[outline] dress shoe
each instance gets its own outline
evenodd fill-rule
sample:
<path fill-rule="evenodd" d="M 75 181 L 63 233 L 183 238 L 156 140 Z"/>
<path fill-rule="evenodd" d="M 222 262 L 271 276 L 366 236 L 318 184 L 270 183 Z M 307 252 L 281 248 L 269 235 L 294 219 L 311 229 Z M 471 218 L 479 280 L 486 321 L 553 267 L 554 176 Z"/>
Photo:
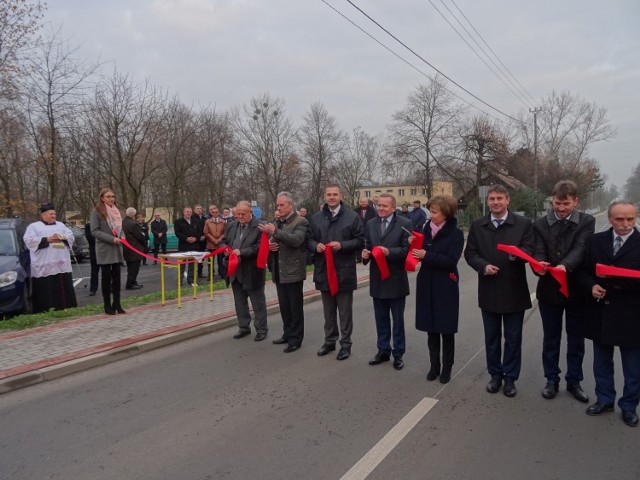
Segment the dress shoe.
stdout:
<path fill-rule="evenodd" d="M 267 335 L 266 333 L 260 332 L 258 333 L 257 333 L 254 339 L 255 342 L 264 341 L 262 340 L 266 339 Z"/>
<path fill-rule="evenodd" d="M 326 344 L 326 343 L 318 350 L 317 355 L 320 356 L 324 356 L 328 354 L 330 352 L 335 351 L 336 347 L 335 344 Z"/>
<path fill-rule="evenodd" d="M 592 416 L 597 416 L 602 414 L 606 412 L 611 412 L 615 409 L 613 404 L 605 404 L 597 402 L 588 407 L 586 410 L 586 414 Z"/>
<path fill-rule="evenodd" d="M 510 379 L 505 379 L 504 383 L 503 390 L 504 395 L 511 398 L 516 396 L 517 390 L 514 381 Z"/>
<path fill-rule="evenodd" d="M 90 291 L 89 294 L 89 296 L 94 296 L 96 295 L 96 291 Z"/>
<path fill-rule="evenodd" d="M 377 365 L 381 363 L 386 362 L 390 360 L 390 355 L 384 353 L 378 352 L 374 357 L 373 359 L 369 360 L 369 365 Z"/>
<path fill-rule="evenodd" d="M 248 331 L 239 330 L 233 337 L 235 339 L 240 339 L 248 335 L 252 332 Z"/>
<path fill-rule="evenodd" d="M 143 286 L 141 285 L 136 284 L 132 285 L 125 287 L 126 290 L 135 290 L 143 288 Z"/>
<path fill-rule="evenodd" d="M 284 353 L 290 353 L 295 351 L 299 349 L 301 347 L 298 345 L 288 345 L 284 350 L 283 349 Z"/>
<path fill-rule="evenodd" d="M 567 384 L 567 391 L 573 394 L 574 398 L 579 401 L 583 403 L 588 403 L 589 398 L 578 383 L 574 384 Z"/>
<path fill-rule="evenodd" d="M 115 311 L 119 314 L 126 314 L 126 311 L 119 305 L 114 305 L 113 307 Z"/>
<path fill-rule="evenodd" d="M 638 416 L 635 411 L 627 411 L 623 410 L 622 413 L 622 419 L 625 424 L 629 426 L 634 427 L 638 426 L 639 420 Z"/>
<path fill-rule="evenodd" d="M 440 383 L 444 384 L 448 383 L 451 379 L 451 376 L 452 366 L 443 366 L 442 370 L 440 374 Z"/>
<path fill-rule="evenodd" d="M 393 362 L 393 366 L 395 368 L 393 369 L 400 370 L 404 367 L 404 363 L 402 357 L 395 357 Z"/>
<path fill-rule="evenodd" d="M 283 337 L 281 337 L 272 341 L 273 344 L 279 345 L 287 343 L 287 340 Z"/>
<path fill-rule="evenodd" d="M 429 381 L 434 381 L 440 374 L 440 365 L 436 365 L 432 364 L 426 378 Z"/>
<path fill-rule="evenodd" d="M 104 308 L 105 314 L 110 315 L 116 315 L 116 311 L 113 307 L 109 306 L 105 306 Z"/>
<path fill-rule="evenodd" d="M 556 395 L 559 389 L 559 385 L 557 383 L 548 381 L 546 384 L 543 388 L 541 393 L 542 393 L 543 398 L 548 399 L 553 399 Z"/>
<path fill-rule="evenodd" d="M 341 348 L 336 358 L 338 359 L 336 360 L 345 360 L 349 358 L 350 356 L 350 348 L 344 347 L 342 348 Z"/>
<path fill-rule="evenodd" d="M 486 389 L 489 393 L 497 393 L 499 390 L 502 383 L 502 379 L 498 377 L 492 377 L 489 383 L 487 384 Z"/>

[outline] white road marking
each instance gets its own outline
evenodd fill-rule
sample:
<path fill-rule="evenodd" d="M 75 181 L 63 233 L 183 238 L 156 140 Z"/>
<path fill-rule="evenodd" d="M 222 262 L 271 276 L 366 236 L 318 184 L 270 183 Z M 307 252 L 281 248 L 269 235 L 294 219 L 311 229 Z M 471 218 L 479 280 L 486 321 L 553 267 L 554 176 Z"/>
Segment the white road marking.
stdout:
<path fill-rule="evenodd" d="M 366 454 L 347 472 L 341 478 L 341 480 L 363 480 L 373 471 L 400 442 L 436 404 L 438 400 L 431 398 L 425 397 L 402 419 Z"/>

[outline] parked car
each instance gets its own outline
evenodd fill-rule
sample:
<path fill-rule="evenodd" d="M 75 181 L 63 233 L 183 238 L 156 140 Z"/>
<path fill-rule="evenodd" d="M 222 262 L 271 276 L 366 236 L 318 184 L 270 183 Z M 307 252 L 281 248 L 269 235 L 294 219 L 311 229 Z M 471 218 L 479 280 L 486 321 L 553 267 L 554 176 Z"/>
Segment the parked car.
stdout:
<path fill-rule="evenodd" d="M 75 259 L 77 263 L 81 263 L 84 259 L 88 259 L 90 255 L 89 244 L 83 230 L 77 227 L 73 226 L 67 226 L 73 232 L 74 236 L 74 242 L 72 248 Z"/>
<path fill-rule="evenodd" d="M 19 218 L 0 219 L 0 319 L 8 314 L 21 312 L 29 314 L 32 310 L 30 272 L 30 254 L 23 239 L 27 224 Z"/>

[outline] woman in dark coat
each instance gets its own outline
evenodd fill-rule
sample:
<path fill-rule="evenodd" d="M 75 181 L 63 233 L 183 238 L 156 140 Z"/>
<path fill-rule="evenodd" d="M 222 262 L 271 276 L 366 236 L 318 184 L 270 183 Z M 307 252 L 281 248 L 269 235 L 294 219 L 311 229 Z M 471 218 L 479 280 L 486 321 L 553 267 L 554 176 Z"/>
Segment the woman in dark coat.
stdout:
<path fill-rule="evenodd" d="M 100 192 L 99 199 L 90 217 L 91 233 L 96 241 L 96 261 L 101 267 L 101 279 L 105 313 L 111 315 L 118 313 L 125 314 L 120 302 L 121 279 L 120 265 L 124 261 L 121 240 L 124 236 L 122 229 L 122 218 L 116 205 L 113 191 L 104 187 Z"/>
<path fill-rule="evenodd" d="M 455 342 L 454 335 L 458 329 L 459 303 L 459 281 L 457 264 L 463 250 L 464 242 L 463 232 L 457 226 L 455 215 L 457 208 L 457 202 L 452 196 L 440 195 L 432 198 L 427 204 L 431 217 L 423 228 L 424 240 L 422 249 L 415 249 L 411 252 L 414 257 L 421 260 L 421 266 L 417 276 L 416 293 L 416 329 L 428 332 L 428 344 L 431 366 L 426 378 L 430 381 L 435 380 L 439 374 L 441 383 L 448 383 L 451 377 L 451 372 L 454 361 Z M 442 362 L 440 358 L 441 344 L 442 337 Z"/>

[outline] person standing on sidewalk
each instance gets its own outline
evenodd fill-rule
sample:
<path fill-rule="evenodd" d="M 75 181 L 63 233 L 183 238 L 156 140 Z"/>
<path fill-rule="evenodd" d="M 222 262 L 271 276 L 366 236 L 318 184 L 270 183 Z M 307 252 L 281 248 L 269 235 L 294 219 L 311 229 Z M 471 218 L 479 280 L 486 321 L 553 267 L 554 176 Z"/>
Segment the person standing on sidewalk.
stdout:
<path fill-rule="evenodd" d="M 149 228 L 148 224 L 144 220 L 144 216 L 139 212 L 136 216 L 136 221 L 141 231 L 144 236 L 144 247 L 141 251 L 146 254 L 149 250 Z M 142 265 L 147 265 L 147 258 L 143 256 L 142 261 Z"/>
<path fill-rule="evenodd" d="M 167 237 L 166 237 L 168 228 L 166 221 L 162 219 L 160 213 L 155 213 L 154 219 L 151 223 L 151 232 L 154 238 L 153 237 L 154 248 L 153 253 L 156 260 L 153 264 L 157 264 L 157 260 L 160 249 L 162 249 L 162 255 L 166 254 L 167 250 Z"/>
<path fill-rule="evenodd" d="M 239 201 L 235 209 L 237 221 L 228 224 L 225 233 L 225 244 L 230 247 L 238 258 L 238 266 L 236 271 L 230 278 L 238 321 L 239 329 L 233 338 L 238 339 L 245 337 L 251 333 L 250 323 L 251 319 L 248 302 L 250 298 L 254 313 L 254 325 L 256 332 L 255 341 L 261 341 L 265 339 L 268 333 L 266 300 L 265 293 L 265 269 L 258 268 L 256 264 L 259 248 L 261 233 L 258 229 L 259 220 L 252 213 L 251 204 L 247 201 Z M 229 251 L 225 251 L 225 256 L 229 257 Z"/>
<path fill-rule="evenodd" d="M 420 259 L 421 264 L 416 283 L 416 328 L 429 334 L 427 340 L 430 362 L 430 369 L 426 377 L 427 381 L 434 381 L 439 375 L 441 383 L 445 384 L 450 381 L 455 352 L 455 335 L 458 331 L 459 309 L 459 276 L 457 265 L 464 247 L 464 234 L 458 227 L 456 218 L 457 200 L 449 195 L 439 195 L 431 198 L 426 206 L 430 213 L 430 218 L 424 228 L 424 238 L 422 247 L 411 252 L 413 257 Z"/>
<path fill-rule="evenodd" d="M 325 203 L 320 210 L 311 217 L 307 248 L 314 253 L 314 280 L 316 288 L 321 291 L 325 323 L 325 342 L 317 352 L 318 356 L 323 356 L 336 349 L 336 342 L 340 340 L 341 348 L 337 356 L 337 360 L 344 360 L 350 357 L 352 343 L 351 338 L 353 327 L 353 292 L 357 287 L 356 259 L 355 253 L 361 251 L 364 245 L 363 224 L 358 214 L 343 204 L 340 186 L 330 185 L 325 188 Z M 338 290 L 335 296 L 331 295 L 325 253 L 325 249 L 331 249 L 337 278 Z M 338 323 L 338 312 L 340 317 L 340 323 Z"/>
<path fill-rule="evenodd" d="M 304 334 L 303 286 L 306 275 L 306 239 L 309 226 L 309 222 L 295 211 L 293 198 L 290 192 L 282 192 L 277 195 L 276 202 L 279 218 L 275 223 L 269 223 L 258 225 L 259 230 L 270 235 L 270 248 L 269 263 L 272 274 L 272 279 L 275 284 L 283 323 L 283 336 L 273 341 L 274 344 L 288 344 L 283 352 L 288 353 L 298 350 L 301 346 Z"/>
<path fill-rule="evenodd" d="M 488 188 L 487 201 L 490 213 L 474 221 L 470 229 L 464 254 L 467 263 L 478 272 L 478 299 L 484 324 L 487 367 L 491 379 L 486 388 L 489 393 L 497 393 L 504 380 L 503 394 L 508 397 L 514 397 L 517 392 L 515 384 L 519 377 L 521 362 L 522 331 L 525 311 L 532 306 L 527 281 L 524 261 L 497 249 L 498 244 L 512 245 L 519 248 L 529 255 L 533 254 L 533 229 L 530 220 L 507 210 L 510 200 L 508 191 L 504 186 L 497 184 Z M 504 330 L 504 355 L 502 351 L 502 334 Z"/>
<path fill-rule="evenodd" d="M 100 267 L 97 263 L 96 258 L 96 244 L 95 239 L 91 233 L 91 225 L 89 221 L 85 226 L 84 232 L 87 239 L 89 245 L 90 259 L 90 266 L 91 270 L 90 277 L 90 287 L 89 296 L 95 296 L 98 289 Z"/>
<path fill-rule="evenodd" d="M 369 365 L 376 365 L 390 360 L 392 354 L 394 358 L 393 366 L 397 371 L 404 367 L 403 356 L 406 348 L 404 318 L 406 298 L 410 292 L 407 273 L 404 268 L 409 247 L 408 236 L 412 225 L 410 220 L 395 214 L 396 200 L 393 195 L 384 193 L 379 196 L 378 203 L 377 216 L 365 224 L 365 247 L 362 251 L 362 259 L 365 266 L 370 260 L 370 295 L 373 301 L 377 338 L 377 354 L 369 361 Z M 380 265 L 372 253 L 374 247 L 380 250 L 389 271 L 389 277 L 383 280 Z M 393 350 L 390 346 L 393 337 Z"/>
<path fill-rule="evenodd" d="M 116 205 L 116 197 L 111 189 L 103 188 L 100 192 L 98 201 L 91 213 L 90 221 L 92 234 L 96 241 L 96 261 L 101 267 L 101 282 L 105 313 L 111 315 L 126 313 L 121 304 L 121 272 L 120 267 L 124 260 L 122 247 L 120 238 L 124 235 L 122 231 L 122 217 Z"/>
<path fill-rule="evenodd" d="M 135 219 L 136 215 L 136 209 L 132 207 L 128 207 L 125 212 L 126 215 L 123 221 L 122 227 L 126 241 L 139 251 L 144 251 L 145 238 L 143 233 Z M 143 287 L 137 283 L 137 277 L 140 268 L 142 256 L 126 247 L 123 251 L 123 255 L 127 265 L 127 278 L 125 286 L 125 290 L 135 290 Z"/>
<path fill-rule="evenodd" d="M 208 209 L 210 217 L 205 221 L 203 232 L 207 242 L 206 246 L 208 251 L 211 252 L 220 248 L 223 244 L 224 235 L 226 223 L 220 216 L 218 207 L 215 205 L 210 205 Z M 218 274 L 221 279 L 226 277 L 226 269 L 224 266 L 224 254 L 221 253 L 217 255 L 218 267 Z M 215 268 L 212 268 L 214 261 L 212 260 L 210 264 L 209 273 L 210 280 L 213 280 Z"/>
<path fill-rule="evenodd" d="M 183 218 L 175 220 L 174 225 L 175 234 L 178 239 L 178 252 L 188 252 L 199 251 L 199 221 L 192 217 L 193 212 L 190 207 L 183 208 Z M 187 281 L 188 285 L 193 285 L 194 279 L 194 263 L 188 263 L 186 264 L 180 264 L 180 277 L 184 276 L 185 268 L 187 273 Z"/>
<path fill-rule="evenodd" d="M 559 390 L 560 374 L 559 362 L 562 336 L 563 313 L 566 319 L 567 349 L 567 372 L 565 376 L 568 391 L 579 401 L 586 403 L 590 400 L 580 386 L 583 376 L 582 364 L 585 351 L 585 341 L 581 327 L 587 297 L 576 288 L 573 272 L 583 261 L 588 238 L 594 233 L 595 221 L 593 216 L 577 211 L 578 199 L 577 185 L 573 181 L 563 180 L 555 184 L 552 193 L 552 207 L 546 216 L 535 221 L 534 226 L 534 258 L 544 265 L 566 270 L 569 293 L 568 298 L 560 293 L 557 281 L 545 270 L 538 273 L 539 277 L 536 293 L 544 333 L 542 355 L 542 360 L 546 384 L 542 390 L 542 396 L 547 399 L 553 399 Z"/>

